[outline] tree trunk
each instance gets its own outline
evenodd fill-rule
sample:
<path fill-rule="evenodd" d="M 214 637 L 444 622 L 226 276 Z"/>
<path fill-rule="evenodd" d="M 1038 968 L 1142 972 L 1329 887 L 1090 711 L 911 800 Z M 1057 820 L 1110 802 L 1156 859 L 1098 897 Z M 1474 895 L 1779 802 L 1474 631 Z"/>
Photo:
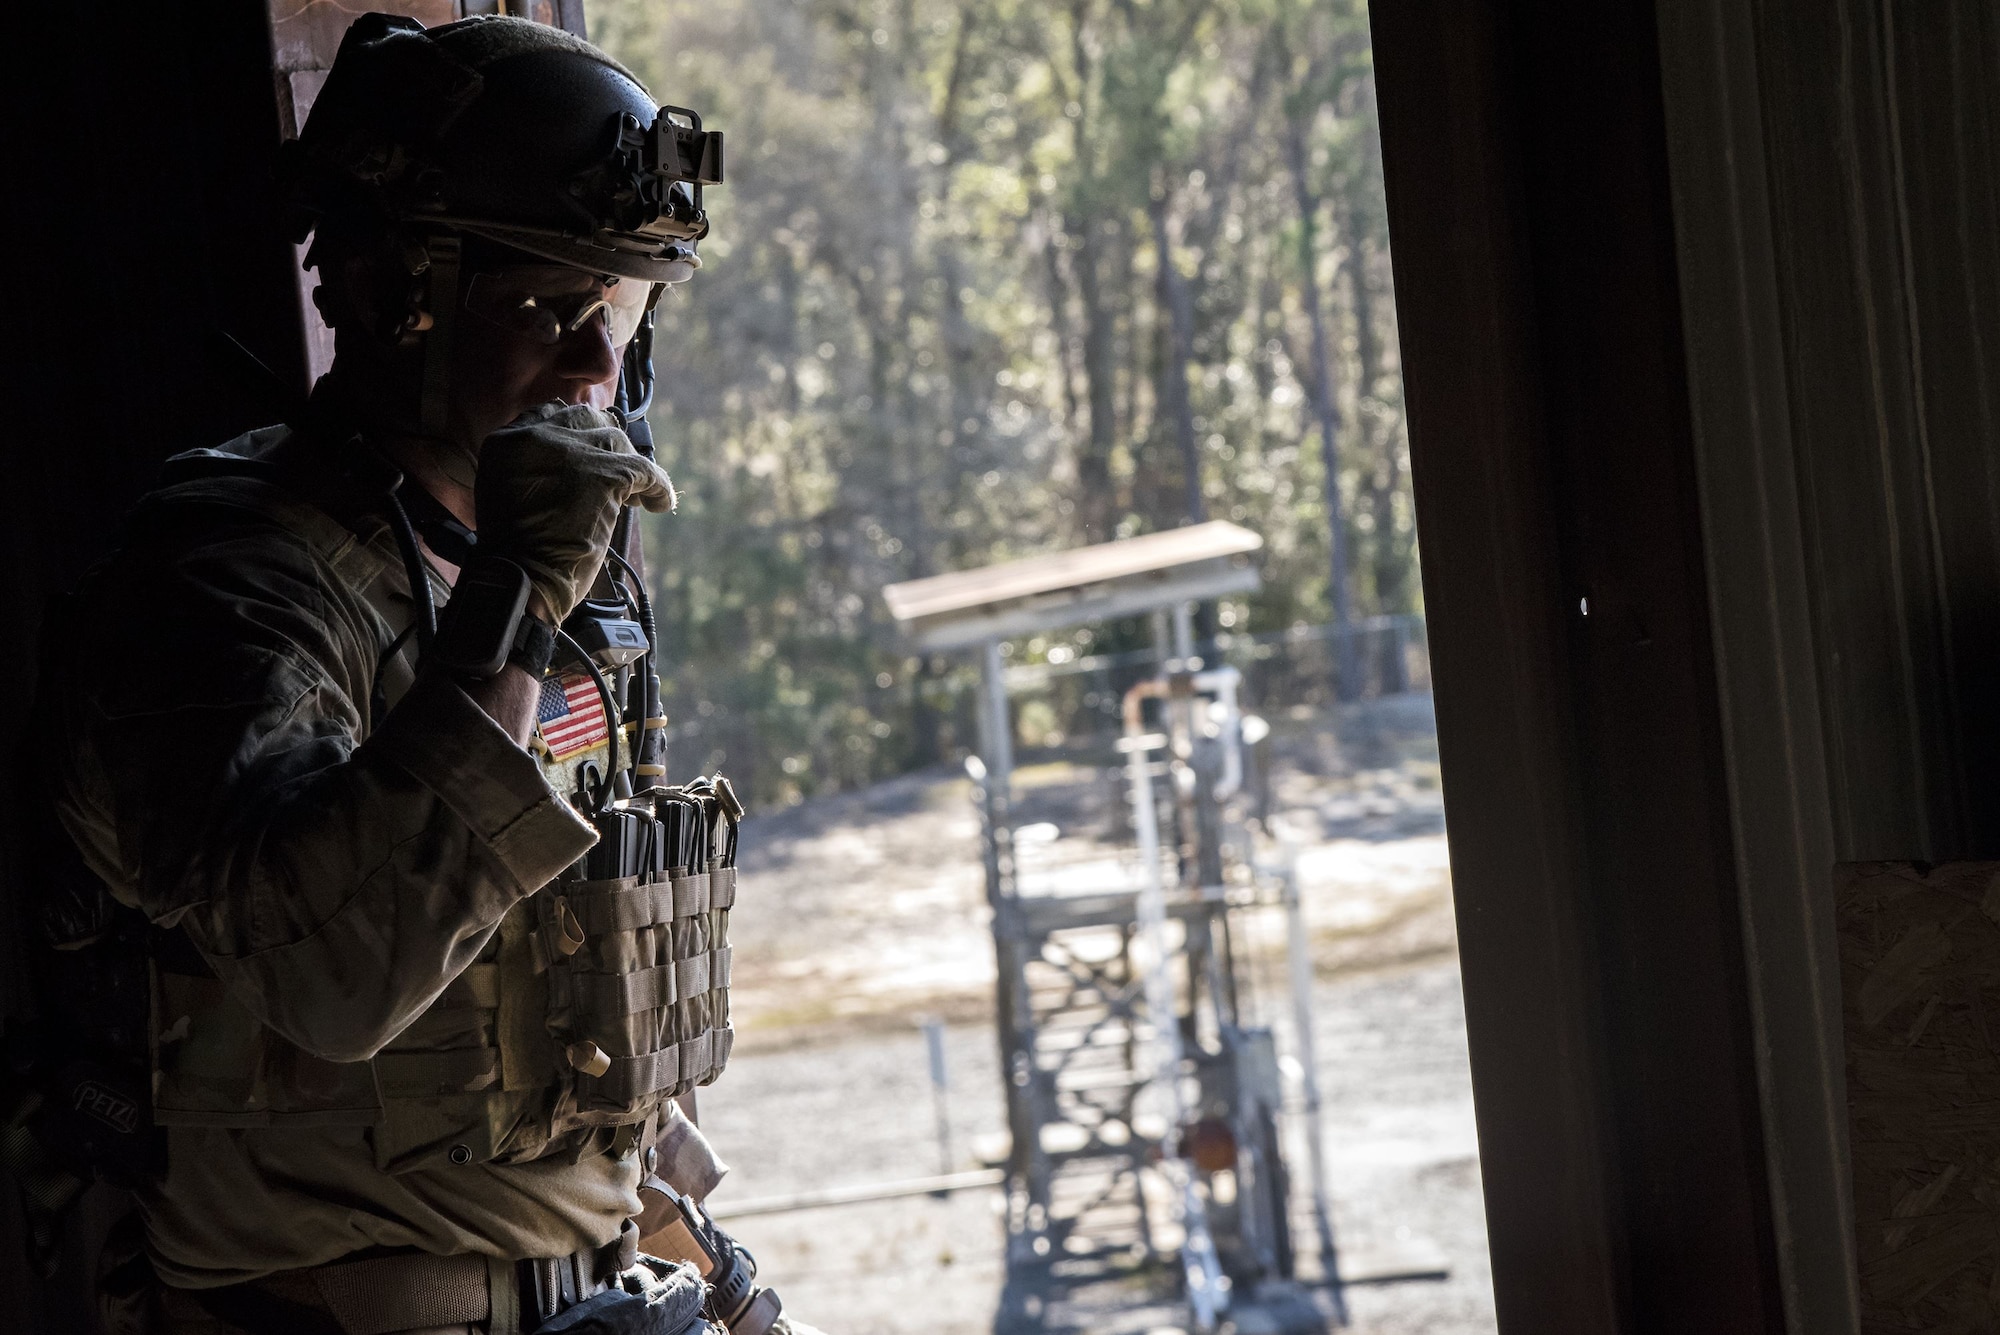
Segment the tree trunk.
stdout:
<path fill-rule="evenodd" d="M 1065 431 L 1075 431 L 1081 424 L 1084 408 L 1076 387 L 1074 356 L 1074 336 L 1070 319 L 1070 292 L 1060 253 L 1062 234 L 1058 231 L 1048 239 L 1043 251 L 1052 329 L 1057 351 L 1056 361 L 1060 384 L 1059 420 Z"/>
<path fill-rule="evenodd" d="M 1376 614 L 1393 615 L 1405 611 L 1407 558 L 1396 532 L 1395 500 L 1400 470 L 1394 432 L 1378 425 L 1362 432 L 1364 450 L 1370 457 L 1371 560 Z M 1356 203 L 1349 215 L 1350 239 L 1349 275 L 1353 290 L 1362 395 L 1373 398 L 1383 372 L 1373 300 L 1368 274 L 1368 252 L 1362 239 L 1360 208 Z M 1401 633 L 1387 637 L 1377 648 L 1381 689 L 1387 695 L 1407 690 L 1407 670 Z"/>
<path fill-rule="evenodd" d="M 1077 180 L 1075 213 L 1064 220 L 1074 248 L 1073 262 L 1083 317 L 1083 356 L 1090 421 L 1087 444 L 1077 460 L 1083 532 L 1088 540 L 1101 542 L 1112 538 L 1117 508 L 1109 467 L 1116 440 L 1114 343 L 1113 320 L 1102 285 L 1102 221 L 1099 210 L 1096 158 L 1089 108 L 1094 59 L 1087 37 L 1089 0 L 1071 0 L 1070 46 L 1074 99 L 1079 109 L 1071 121 Z"/>
<path fill-rule="evenodd" d="M 1406 554 L 1396 534 L 1394 502 L 1401 476 L 1394 432 L 1364 418 L 1358 424 L 1364 453 L 1370 456 L 1369 498 L 1372 527 L 1370 552 L 1376 612 L 1386 614 L 1404 612 L 1408 577 Z M 1361 161 L 1346 194 L 1349 251 L 1345 266 L 1351 287 L 1357 334 L 1358 398 L 1379 400 L 1378 390 L 1385 373 L 1383 348 L 1371 280 L 1367 193 L 1374 177 L 1374 140 L 1364 134 Z"/>
<path fill-rule="evenodd" d="M 1109 464 L 1116 440 L 1114 341 L 1113 315 L 1107 308 L 1099 273 L 1100 245 L 1099 224 L 1094 217 L 1073 220 L 1070 229 L 1075 241 L 1074 262 L 1083 320 L 1083 357 L 1088 404 L 1089 428 L 1087 443 L 1077 462 L 1084 532 L 1089 541 L 1102 542 L 1112 538 L 1116 507 Z"/>
<path fill-rule="evenodd" d="M 1338 464 L 1339 415 L 1334 389 L 1334 369 L 1326 320 L 1316 276 L 1318 201 L 1309 179 L 1305 127 L 1314 109 L 1309 105 L 1288 110 L 1286 120 L 1287 148 L 1300 224 L 1301 295 L 1309 323 L 1312 363 L 1307 383 L 1321 439 L 1325 500 L 1329 528 L 1330 600 L 1332 604 L 1336 698 L 1349 699 L 1360 691 L 1359 663 L 1353 633 L 1349 588 L 1346 518 L 1339 485 Z"/>
<path fill-rule="evenodd" d="M 1173 262 L 1167 216 L 1168 202 L 1163 192 L 1148 203 L 1156 256 L 1156 281 L 1158 308 L 1166 316 L 1159 379 L 1159 413 L 1173 432 L 1183 472 L 1182 523 L 1199 523 L 1207 518 L 1200 449 L 1195 429 L 1186 367 L 1192 355 L 1192 312 L 1186 281 Z"/>

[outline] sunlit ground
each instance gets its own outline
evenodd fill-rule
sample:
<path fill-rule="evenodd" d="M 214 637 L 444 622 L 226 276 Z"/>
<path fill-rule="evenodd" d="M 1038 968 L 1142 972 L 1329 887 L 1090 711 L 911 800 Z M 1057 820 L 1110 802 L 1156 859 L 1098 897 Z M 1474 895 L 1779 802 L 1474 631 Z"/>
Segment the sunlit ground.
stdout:
<path fill-rule="evenodd" d="M 963 779 L 937 770 L 774 814 L 746 827 L 745 890 L 735 917 L 737 1053 L 723 1082 L 701 1094 L 702 1122 L 735 1170 L 712 1203 L 725 1217 L 734 1204 L 970 1169 L 1005 1140 L 992 1007 L 993 958 L 982 889 L 977 826 Z M 1323 1122 L 1339 1238 L 1349 1273 L 1443 1262 L 1449 1279 L 1349 1289 L 1356 1330 L 1444 1335 L 1491 1331 L 1493 1320 L 1435 748 L 1424 697 L 1404 697 L 1347 710 L 1334 740 L 1314 717 L 1282 721 L 1272 747 L 1273 826 L 1296 859 L 1317 969 L 1314 1022 L 1326 1100 Z M 940 1199 L 927 1196 L 740 1218 L 730 1223 L 799 1316 L 841 1333 L 990 1331 L 1003 1277 L 997 1191 L 975 1188 Z M 1052 879 L 1117 872 L 1117 846 L 1105 837 L 1117 790 L 1087 768 L 1053 763 L 1022 772 L 1021 822 L 1053 824 L 1055 837 L 1023 859 L 1067 868 Z M 1142 1331 L 1174 1326 L 1176 1311 L 1137 1290 L 1103 1297 L 1087 1328 Z M 941 1159 L 921 1016 L 946 1019 L 951 1155 Z"/>

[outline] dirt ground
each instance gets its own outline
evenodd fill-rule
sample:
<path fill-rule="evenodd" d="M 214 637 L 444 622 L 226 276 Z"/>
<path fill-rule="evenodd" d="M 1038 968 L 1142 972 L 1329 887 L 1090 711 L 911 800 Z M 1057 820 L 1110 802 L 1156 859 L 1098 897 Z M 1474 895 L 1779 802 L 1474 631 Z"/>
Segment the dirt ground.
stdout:
<path fill-rule="evenodd" d="M 1005 1137 L 992 999 L 993 959 L 980 870 L 978 828 L 964 779 L 936 770 L 760 818 L 746 828 L 742 899 L 734 916 L 737 1052 L 723 1081 L 700 1094 L 701 1121 L 734 1171 L 710 1203 L 754 1253 L 795 1314 L 838 1335 L 969 1335 L 991 1331 L 1003 1279 L 1000 1192 L 989 1188 L 785 1212 L 759 1208 L 792 1195 L 973 1170 Z M 1345 1273 L 1445 1265 L 1448 1279 L 1349 1287 L 1354 1331 L 1470 1335 L 1494 1328 L 1435 750 L 1426 698 L 1411 695 L 1348 710 L 1331 731 L 1317 718 L 1275 720 L 1268 771 L 1272 828 L 1296 867 L 1313 945 L 1315 1043 L 1320 1059 L 1329 1181 Z M 1053 826 L 1040 835 L 1067 865 L 1115 855 L 1116 789 L 1088 765 L 1058 760 L 1021 770 L 1019 824 Z M 1136 1290 L 1073 1329 L 1164 1332 L 1186 1319 Z M 950 1149 L 941 1151 L 922 1020 L 945 1021 Z"/>

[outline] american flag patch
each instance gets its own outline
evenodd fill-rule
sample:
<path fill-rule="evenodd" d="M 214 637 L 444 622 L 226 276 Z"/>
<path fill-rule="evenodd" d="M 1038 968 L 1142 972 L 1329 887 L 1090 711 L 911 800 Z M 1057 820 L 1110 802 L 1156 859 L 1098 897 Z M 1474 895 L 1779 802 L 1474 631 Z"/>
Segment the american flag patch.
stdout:
<path fill-rule="evenodd" d="M 538 704 L 537 728 L 552 760 L 561 761 L 608 741 L 608 730 L 601 699 L 591 678 L 583 674 L 566 673 L 544 679 Z"/>

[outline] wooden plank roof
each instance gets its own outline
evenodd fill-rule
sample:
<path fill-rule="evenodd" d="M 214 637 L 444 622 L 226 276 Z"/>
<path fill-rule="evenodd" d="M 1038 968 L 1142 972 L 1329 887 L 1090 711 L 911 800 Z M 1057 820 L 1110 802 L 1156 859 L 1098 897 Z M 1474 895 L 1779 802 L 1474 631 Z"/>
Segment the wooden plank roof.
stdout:
<path fill-rule="evenodd" d="M 1216 521 L 887 586 L 883 592 L 892 615 L 921 647 L 937 649 L 1164 606 L 1175 602 L 1256 588 L 1259 579 L 1248 558 L 1264 544 L 1260 536 L 1233 523 Z"/>

